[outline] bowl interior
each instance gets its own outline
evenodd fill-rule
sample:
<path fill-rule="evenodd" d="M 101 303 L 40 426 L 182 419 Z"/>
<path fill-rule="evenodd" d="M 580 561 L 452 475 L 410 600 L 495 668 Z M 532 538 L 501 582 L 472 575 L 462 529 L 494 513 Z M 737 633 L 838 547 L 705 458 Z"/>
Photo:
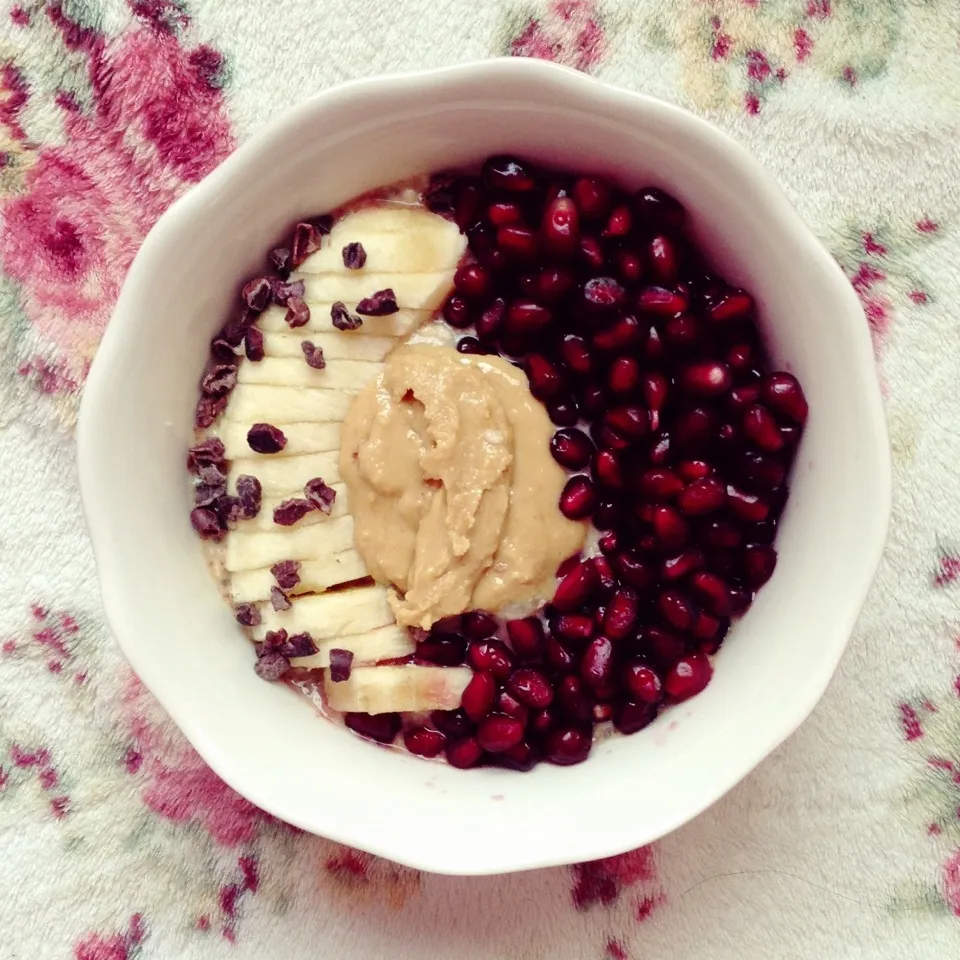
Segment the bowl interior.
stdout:
<path fill-rule="evenodd" d="M 168 212 L 148 238 L 129 276 L 88 384 L 79 428 L 82 484 L 109 618 L 131 664 L 215 770 L 249 799 L 294 824 L 411 865 L 454 874 L 496 872 L 604 856 L 648 842 L 693 816 L 732 786 L 808 715 L 836 666 L 879 557 L 887 520 L 888 470 L 879 398 L 865 325 L 853 292 L 759 167 L 726 138 L 685 112 L 546 65 L 510 61 L 352 84 L 307 102 L 270 125 Z M 210 337 L 234 302 L 239 282 L 256 272 L 264 253 L 298 217 L 325 211 L 366 190 L 419 173 L 477 162 L 494 152 L 514 152 L 545 164 L 608 175 L 630 189 L 652 182 L 675 192 L 691 212 L 696 232 L 721 270 L 756 295 L 773 360 L 801 378 L 811 407 L 779 540 L 780 560 L 775 575 L 723 646 L 712 683 L 702 695 L 663 714 L 645 732 L 600 743 L 587 764 L 565 769 L 543 765 L 526 775 L 490 770 L 458 771 L 369 745 L 318 718 L 305 700 L 281 686 L 262 683 L 252 671 L 253 655 L 210 579 L 187 518 L 191 502 L 184 467 L 197 384 Z"/>

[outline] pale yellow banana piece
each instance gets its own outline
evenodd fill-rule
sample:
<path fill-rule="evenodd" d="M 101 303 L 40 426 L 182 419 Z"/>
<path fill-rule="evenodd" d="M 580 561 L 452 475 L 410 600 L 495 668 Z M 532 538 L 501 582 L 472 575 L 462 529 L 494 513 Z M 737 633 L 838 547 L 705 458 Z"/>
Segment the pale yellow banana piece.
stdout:
<path fill-rule="evenodd" d="M 340 480 L 338 451 L 326 452 L 271 459 L 269 455 L 262 455 L 255 459 L 236 459 L 231 464 L 228 476 L 228 485 L 231 490 L 235 487 L 237 477 L 241 475 L 254 475 L 260 482 L 263 496 L 272 498 L 281 497 L 303 497 L 305 484 L 312 479 L 320 478 L 330 485 Z"/>
<path fill-rule="evenodd" d="M 260 455 L 251 450 L 247 441 L 247 435 L 252 423 L 240 423 L 233 421 L 221 421 L 217 426 L 209 431 L 210 435 L 219 437 L 225 448 L 225 455 L 228 460 L 288 457 L 303 454 L 338 451 L 340 443 L 340 423 L 318 423 L 308 422 L 284 425 L 282 431 L 286 438 L 286 446 L 276 454 Z"/>
<path fill-rule="evenodd" d="M 273 385 L 283 387 L 308 387 L 357 392 L 379 373 L 382 364 L 373 361 L 340 359 L 321 369 L 309 367 L 302 355 L 300 359 L 267 357 L 258 362 L 243 362 L 238 369 L 238 389 L 246 384 Z"/>
<path fill-rule="evenodd" d="M 279 426 L 292 423 L 311 422 L 331 422 L 340 423 L 344 418 L 353 400 L 353 391 L 251 384 L 238 384 L 233 391 L 224 414 L 225 420 L 243 423 L 267 423 Z"/>
<path fill-rule="evenodd" d="M 390 666 L 360 667 L 352 670 L 348 680 L 334 683 L 331 679 L 329 669 L 324 676 L 324 689 L 331 709 L 346 712 L 363 712 L 373 714 L 410 711 L 451 710 L 459 707 L 464 689 L 472 677 L 472 671 L 466 667 Z"/>
<path fill-rule="evenodd" d="M 348 496 L 345 484 L 338 483 L 330 485 L 337 495 L 329 515 L 319 510 L 310 511 L 294 524 L 288 527 L 278 526 L 273 519 L 273 512 L 287 497 L 271 497 L 262 500 L 261 508 L 256 517 L 238 522 L 235 529 L 244 532 L 290 530 L 322 523 L 345 516 L 349 513 Z"/>
<path fill-rule="evenodd" d="M 354 654 L 354 664 L 373 664 L 379 661 L 404 657 L 414 652 L 415 644 L 408 631 L 393 623 L 361 634 L 343 636 L 317 643 L 318 653 L 302 658 L 292 658 L 291 663 L 296 667 L 316 669 L 330 666 L 330 650 L 335 649 L 348 650 Z"/>
<path fill-rule="evenodd" d="M 259 640 L 270 630 L 285 629 L 289 635 L 307 632 L 316 640 L 332 640 L 342 636 L 365 633 L 395 622 L 387 597 L 387 591 L 383 586 L 371 585 L 293 598 L 289 609 L 277 611 L 267 602 L 261 606 L 261 623 L 252 634 Z"/>
<path fill-rule="evenodd" d="M 357 550 L 351 548 L 334 555 L 327 556 L 319 560 L 308 560 L 301 562 L 299 570 L 300 582 L 291 590 L 286 591 L 290 596 L 313 592 L 321 592 L 335 586 L 364 578 L 369 574 Z M 268 567 L 234 572 L 231 576 L 229 588 L 234 604 L 250 603 L 270 598 L 271 587 L 277 586 L 275 578 Z M 232 532 L 227 541 L 233 538 Z"/>
<path fill-rule="evenodd" d="M 358 336 L 342 331 L 324 331 L 308 326 L 291 330 L 284 325 L 283 332 L 264 332 L 264 348 L 266 357 L 297 358 L 304 362 L 303 343 L 309 341 L 322 351 L 328 364 L 338 360 L 362 360 L 378 362 L 383 360 L 396 345 L 396 338 L 388 336 L 381 337 L 370 335 Z M 327 313 L 328 326 L 330 318 L 328 306 Z"/>
<path fill-rule="evenodd" d="M 282 560 L 318 560 L 352 549 L 354 545 L 354 528 L 352 516 L 348 515 L 326 523 L 303 527 L 276 527 L 270 532 L 246 532 L 234 529 L 225 540 L 225 569 L 230 572 L 250 570 L 271 566 Z"/>

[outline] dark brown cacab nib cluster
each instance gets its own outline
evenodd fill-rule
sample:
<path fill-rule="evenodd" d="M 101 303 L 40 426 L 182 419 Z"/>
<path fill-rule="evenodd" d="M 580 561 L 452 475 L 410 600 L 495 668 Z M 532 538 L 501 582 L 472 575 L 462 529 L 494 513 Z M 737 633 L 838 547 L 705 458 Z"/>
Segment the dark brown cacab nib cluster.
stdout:
<path fill-rule="evenodd" d="M 286 438 L 282 430 L 277 427 L 267 423 L 256 423 L 251 426 L 247 435 L 247 443 L 254 452 L 265 455 L 278 453 L 283 450 L 286 445 Z"/>
<path fill-rule="evenodd" d="M 304 340 L 301 344 L 301 348 L 305 358 L 307 365 L 314 369 L 319 370 L 325 369 L 326 363 L 322 349 L 316 346 L 312 341 Z"/>
<path fill-rule="evenodd" d="M 397 303 L 396 296 L 392 288 L 385 288 L 374 293 L 370 296 L 359 301 L 356 308 L 358 314 L 369 316 L 385 316 L 398 312 L 399 308 Z"/>
<path fill-rule="evenodd" d="M 305 485 L 303 498 L 292 498 L 284 501 L 274 509 L 274 522 L 282 526 L 290 526 L 296 523 L 308 514 L 316 510 L 326 514 L 330 514 L 337 493 L 320 478 L 313 478 Z"/>
<path fill-rule="evenodd" d="M 342 254 L 343 265 L 348 269 L 358 270 L 363 268 L 366 262 L 367 256 L 366 252 L 362 244 L 358 242 L 352 242 L 343 247 Z"/>
<path fill-rule="evenodd" d="M 337 648 L 332 648 L 329 653 L 330 661 L 330 677 L 333 683 L 344 682 L 349 680 L 352 670 L 352 665 L 354 657 L 353 651 Z"/>
<path fill-rule="evenodd" d="M 346 331 L 358 329 L 362 324 L 362 319 L 358 316 L 350 314 L 345 304 L 339 301 L 333 303 L 331 307 L 331 323 L 337 330 Z"/>
<path fill-rule="evenodd" d="M 239 498 L 227 494 L 227 467 L 224 444 L 217 438 L 209 438 L 188 449 L 186 462 L 188 470 L 196 479 L 194 490 L 194 507 L 190 515 L 191 524 L 200 538 L 218 541 L 226 534 L 228 524 L 241 519 L 243 514 Z"/>
<path fill-rule="evenodd" d="M 306 498 L 321 512 L 329 515 L 336 499 L 336 491 L 320 478 L 312 478 L 305 486 L 304 490 Z"/>
<path fill-rule="evenodd" d="M 299 561 L 293 560 L 285 560 L 274 564 L 271 568 L 271 573 L 276 581 L 278 586 L 285 591 L 291 590 L 299 584 L 300 580 L 300 565 Z"/>
<path fill-rule="evenodd" d="M 265 680 L 274 681 L 283 678 L 291 669 L 290 660 L 315 655 L 319 650 L 310 634 L 305 632 L 291 636 L 283 628 L 275 631 L 268 631 L 262 641 L 256 645 L 257 660 L 255 666 L 256 674 Z"/>

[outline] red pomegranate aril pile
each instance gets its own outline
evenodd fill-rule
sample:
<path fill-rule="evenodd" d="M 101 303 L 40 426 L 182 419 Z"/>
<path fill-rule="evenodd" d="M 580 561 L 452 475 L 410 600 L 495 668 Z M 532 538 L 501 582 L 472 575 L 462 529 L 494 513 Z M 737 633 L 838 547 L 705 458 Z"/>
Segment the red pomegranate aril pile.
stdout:
<path fill-rule="evenodd" d="M 713 675 L 710 657 L 776 569 L 776 529 L 787 494 L 787 478 L 809 409 L 794 375 L 769 368 L 756 324 L 757 306 L 749 293 L 724 282 L 686 231 L 686 211 L 675 198 L 653 186 L 628 194 L 601 176 L 557 177 L 521 159 L 499 155 L 486 161 L 479 177 L 453 177 L 454 215 L 470 246 L 442 315 L 464 333 L 458 350 L 503 355 L 521 368 L 556 429 L 549 453 L 570 474 L 557 505 L 567 518 L 587 520 L 600 532 L 597 556 L 574 557 L 561 566 L 553 601 L 537 614 L 503 622 L 480 612 L 465 615 L 420 642 L 416 659 L 438 663 L 465 662 L 475 671 L 457 711 L 433 712 L 428 724 L 403 731 L 408 750 L 465 768 L 486 764 L 524 771 L 542 761 L 566 766 L 588 758 L 598 722 L 628 735 L 648 726 L 662 708 L 700 693 Z M 389 719 L 363 735 L 397 733 Z"/>

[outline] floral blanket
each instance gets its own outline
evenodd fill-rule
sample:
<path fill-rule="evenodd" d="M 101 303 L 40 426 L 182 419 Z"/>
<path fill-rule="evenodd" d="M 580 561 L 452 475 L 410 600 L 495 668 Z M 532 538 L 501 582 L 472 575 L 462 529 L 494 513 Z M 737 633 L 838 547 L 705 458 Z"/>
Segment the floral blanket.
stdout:
<path fill-rule="evenodd" d="M 0 959 L 185 960 L 204 958 L 710 960 L 957 957 L 960 952 L 960 450 L 960 8 L 954 0 L 623 0 L 549 2 L 206 0 L 21 0 L 0 10 Z M 121 660 L 104 621 L 79 506 L 72 434 L 84 377 L 132 256 L 160 212 L 278 109 L 344 78 L 502 54 L 549 58 L 685 105 L 729 130 L 765 162 L 849 275 L 874 335 L 893 442 L 896 514 L 885 562 L 840 670 L 815 714 L 792 739 L 711 810 L 657 844 L 608 860 L 502 878 L 456 879 L 421 874 L 295 831 L 234 794 L 199 759 Z"/>

